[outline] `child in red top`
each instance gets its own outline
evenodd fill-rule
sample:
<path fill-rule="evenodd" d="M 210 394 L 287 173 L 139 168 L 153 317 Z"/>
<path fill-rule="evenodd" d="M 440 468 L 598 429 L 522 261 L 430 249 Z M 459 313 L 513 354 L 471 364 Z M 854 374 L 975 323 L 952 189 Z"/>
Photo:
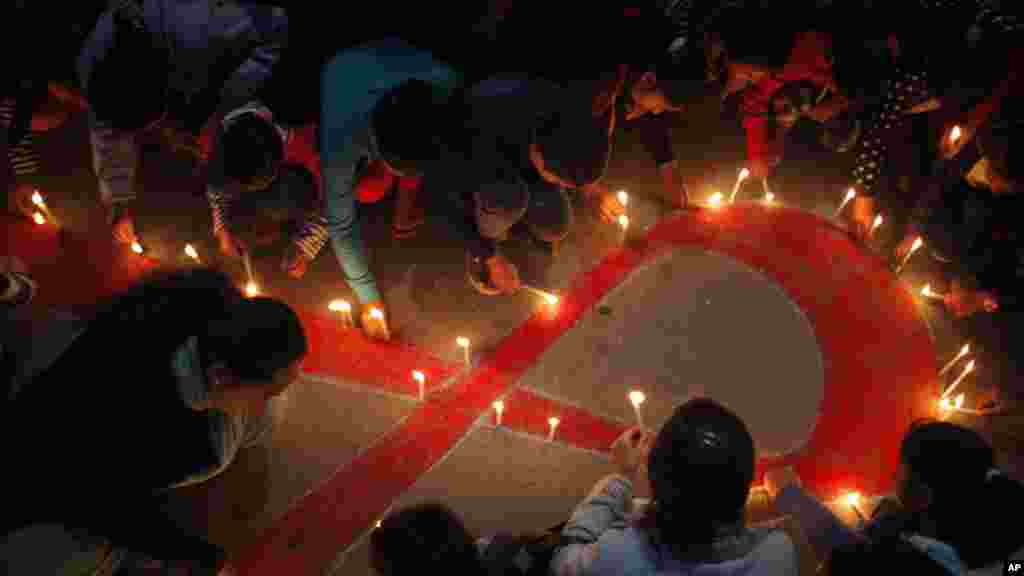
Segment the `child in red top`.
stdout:
<path fill-rule="evenodd" d="M 794 34 L 789 56 L 784 65 L 776 67 L 748 63 L 735 59 L 728 62 L 728 91 L 743 90 L 739 95 L 739 106 L 746 132 L 748 167 L 754 177 L 765 177 L 781 159 L 783 137 L 803 112 L 815 120 L 824 121 L 844 108 L 847 102 L 838 92 L 832 73 L 831 35 L 815 31 L 805 31 Z M 784 89 L 797 84 L 812 88 L 814 94 L 809 102 L 814 102 L 828 90 L 837 96 L 832 100 L 811 107 L 804 103 L 793 104 Z"/>

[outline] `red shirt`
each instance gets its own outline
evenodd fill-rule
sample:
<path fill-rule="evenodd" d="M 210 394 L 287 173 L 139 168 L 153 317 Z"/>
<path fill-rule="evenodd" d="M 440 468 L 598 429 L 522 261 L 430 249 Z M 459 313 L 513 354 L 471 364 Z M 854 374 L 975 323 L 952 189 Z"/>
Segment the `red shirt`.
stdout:
<path fill-rule="evenodd" d="M 831 36 L 826 33 L 809 31 L 797 34 L 789 59 L 781 72 L 767 76 L 746 90 L 742 96 L 741 110 L 744 115 L 743 125 L 746 131 L 747 149 L 747 158 L 751 161 L 764 161 L 770 164 L 780 159 L 782 155 L 781 138 L 772 139 L 769 133 L 769 117 L 756 115 L 768 113 L 772 96 L 785 84 L 797 81 L 809 81 L 823 88 L 827 86 L 834 87 L 834 80 L 832 74 L 832 64 L 828 56 L 831 46 Z"/>

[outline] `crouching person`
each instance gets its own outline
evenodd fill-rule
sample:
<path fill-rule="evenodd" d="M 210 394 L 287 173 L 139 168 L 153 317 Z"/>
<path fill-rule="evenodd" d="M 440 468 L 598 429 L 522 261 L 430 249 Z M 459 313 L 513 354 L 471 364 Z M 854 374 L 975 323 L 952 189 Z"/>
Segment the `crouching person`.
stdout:
<path fill-rule="evenodd" d="M 754 474 L 754 446 L 752 437 L 742 421 L 721 406 L 707 399 L 695 399 L 681 406 L 655 437 L 638 429 L 631 430 L 613 447 L 613 456 L 621 473 L 602 480 L 576 510 L 562 534 L 572 542 L 555 554 L 551 569 L 556 576 L 594 576 L 628 574 L 716 574 L 777 575 L 798 573 L 798 556 L 796 545 L 782 529 L 754 528 L 745 524 L 745 508 Z M 643 513 L 630 518 L 634 485 L 649 478 L 653 500 Z"/>
<path fill-rule="evenodd" d="M 56 523 L 106 539 L 115 547 L 212 575 L 226 566 L 225 550 L 183 531 L 164 515 L 158 494 L 166 489 L 208 480 L 227 468 L 242 448 L 259 439 L 269 426 L 268 401 L 284 392 L 298 376 L 300 364 L 309 347 L 297 315 L 284 303 L 267 298 L 244 299 L 227 276 L 215 271 L 200 269 L 157 276 L 114 298 L 104 306 L 65 352 L 18 392 L 2 425 L 9 459 L 21 473 L 4 477 L 4 534 L 34 523 Z M 60 422 L 66 434 L 30 434 L 45 418 Z"/>
<path fill-rule="evenodd" d="M 301 278 L 322 249 L 328 238 L 323 206 L 320 160 L 316 144 L 316 124 L 290 128 L 275 122 L 272 111 L 260 102 L 254 101 L 227 114 L 205 130 L 201 142 L 208 156 L 207 195 L 211 205 L 214 233 L 222 253 L 236 259 L 256 247 L 277 244 L 283 236 L 288 241 L 281 264 L 282 269 L 294 278 Z"/>

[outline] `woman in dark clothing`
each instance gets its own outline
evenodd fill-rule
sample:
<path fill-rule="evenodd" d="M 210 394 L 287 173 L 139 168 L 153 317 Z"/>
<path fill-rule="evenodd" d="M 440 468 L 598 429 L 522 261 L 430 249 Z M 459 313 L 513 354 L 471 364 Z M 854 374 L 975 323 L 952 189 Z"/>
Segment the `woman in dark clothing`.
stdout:
<path fill-rule="evenodd" d="M 284 391 L 296 377 L 308 344 L 296 314 L 286 304 L 266 298 L 244 299 L 228 277 L 218 272 L 201 269 L 159 275 L 110 300 L 64 353 L 19 391 L 4 417 L 5 451 L 11 473 L 4 477 L 4 534 L 36 522 L 54 522 L 110 539 L 114 545 L 157 559 L 219 569 L 225 562 L 223 549 L 184 533 L 163 514 L 155 495 L 171 487 L 202 481 L 222 471 L 266 421 L 266 402 Z"/>

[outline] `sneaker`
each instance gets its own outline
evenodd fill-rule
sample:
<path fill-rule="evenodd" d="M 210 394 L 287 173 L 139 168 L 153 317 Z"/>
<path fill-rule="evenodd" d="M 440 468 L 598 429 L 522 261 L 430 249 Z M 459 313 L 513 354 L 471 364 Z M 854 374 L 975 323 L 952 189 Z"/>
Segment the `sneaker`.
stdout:
<path fill-rule="evenodd" d="M 500 294 L 500 291 L 490 282 L 488 270 L 483 258 L 475 256 L 467 252 L 466 256 L 467 266 L 467 279 L 469 283 L 475 290 L 481 294 L 491 296 Z"/>

